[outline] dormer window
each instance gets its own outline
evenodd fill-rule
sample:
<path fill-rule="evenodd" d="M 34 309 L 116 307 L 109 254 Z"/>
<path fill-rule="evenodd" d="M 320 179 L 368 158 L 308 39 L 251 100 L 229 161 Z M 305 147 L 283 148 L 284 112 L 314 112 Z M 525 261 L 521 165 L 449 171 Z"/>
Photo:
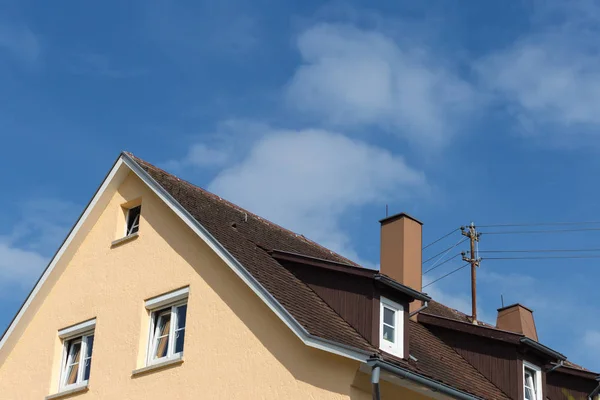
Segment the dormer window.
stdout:
<path fill-rule="evenodd" d="M 141 210 L 141 205 L 130 208 L 127 212 L 126 236 L 128 236 L 137 233 L 139 230 L 139 226 Z"/>
<path fill-rule="evenodd" d="M 541 369 L 534 365 L 524 361 L 524 400 L 543 400 L 542 390 L 542 386 Z"/>
<path fill-rule="evenodd" d="M 380 302 L 380 349 L 385 351 L 398 357 L 403 357 L 403 324 L 404 318 L 402 305 L 385 298 L 381 297 Z"/>

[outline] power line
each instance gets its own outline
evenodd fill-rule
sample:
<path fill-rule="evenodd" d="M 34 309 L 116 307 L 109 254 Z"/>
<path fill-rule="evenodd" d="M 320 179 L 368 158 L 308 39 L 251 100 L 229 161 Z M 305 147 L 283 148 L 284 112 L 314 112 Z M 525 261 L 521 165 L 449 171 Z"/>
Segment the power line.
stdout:
<path fill-rule="evenodd" d="M 435 255 L 422 262 L 422 264 L 425 264 L 430 261 L 452 249 L 466 241 L 469 238 L 464 238 L 454 245 L 448 248 L 441 251 Z"/>
<path fill-rule="evenodd" d="M 600 224 L 600 221 L 583 221 L 581 222 L 559 222 L 537 223 L 530 223 L 508 224 L 496 224 L 478 225 L 478 227 L 516 227 L 539 226 L 557 226 L 580 225 L 591 225 Z"/>
<path fill-rule="evenodd" d="M 457 228 L 453 230 L 445 235 L 423 247 L 422 250 L 424 250 L 436 243 L 444 239 L 460 229 L 461 228 Z"/>
<path fill-rule="evenodd" d="M 491 235 L 514 234 L 527 234 L 550 233 L 576 232 L 595 231 L 600 231 L 600 228 L 581 228 L 579 229 L 566 229 L 544 230 L 534 230 L 512 231 L 501 231 L 481 232 L 482 234 L 487 235 Z"/>
<path fill-rule="evenodd" d="M 589 252 L 600 251 L 600 248 L 592 248 L 590 249 L 537 249 L 528 250 L 524 249 L 512 250 L 484 250 L 478 252 L 482 253 L 534 253 L 557 252 Z"/>
<path fill-rule="evenodd" d="M 424 288 L 433 284 L 434 283 L 438 282 L 438 281 L 447 277 L 470 265 L 470 263 L 467 263 L 456 269 L 429 283 L 423 286 L 423 288 Z"/>
<path fill-rule="evenodd" d="M 486 260 L 515 260 L 538 259 L 589 259 L 600 258 L 600 255 L 576 255 L 572 256 L 542 256 L 520 257 L 485 257 L 482 259 Z"/>
<path fill-rule="evenodd" d="M 459 254 L 456 254 L 450 258 L 437 265 L 433 266 L 427 270 L 423 272 L 423 275 L 427 274 L 429 272 L 438 268 L 448 262 L 461 255 L 461 253 L 457 253 Z"/>

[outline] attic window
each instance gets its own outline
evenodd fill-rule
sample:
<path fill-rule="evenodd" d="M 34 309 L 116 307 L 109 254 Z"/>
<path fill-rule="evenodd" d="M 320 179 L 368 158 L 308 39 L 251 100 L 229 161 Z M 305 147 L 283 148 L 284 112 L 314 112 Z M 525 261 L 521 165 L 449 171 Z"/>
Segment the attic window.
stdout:
<path fill-rule="evenodd" d="M 92 352 L 94 340 L 95 319 L 93 319 L 59 331 L 59 336 L 63 341 L 63 354 L 59 389 L 62 391 L 70 390 L 76 388 L 86 387 L 90 376 L 92 357 Z"/>
<path fill-rule="evenodd" d="M 542 400 L 543 398 L 542 389 L 541 372 L 540 368 L 530 363 L 524 362 L 524 400 Z"/>
<path fill-rule="evenodd" d="M 380 302 L 380 349 L 399 357 L 403 357 L 403 322 L 404 318 L 402 305 L 385 298 L 381 297 Z"/>
<path fill-rule="evenodd" d="M 128 209 L 127 214 L 126 236 L 128 236 L 137 233 L 139 230 L 139 226 L 141 210 L 141 205 Z"/>

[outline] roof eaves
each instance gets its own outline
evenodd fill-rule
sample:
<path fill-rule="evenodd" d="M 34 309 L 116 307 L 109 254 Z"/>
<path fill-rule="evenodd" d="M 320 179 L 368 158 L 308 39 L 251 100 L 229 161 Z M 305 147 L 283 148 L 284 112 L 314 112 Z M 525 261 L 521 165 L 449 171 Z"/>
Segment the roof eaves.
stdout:
<path fill-rule="evenodd" d="M 351 274 L 369 277 L 373 277 L 378 271 L 349 264 L 333 261 L 292 252 L 274 249 L 269 251 L 270 255 L 277 260 L 289 261 L 329 269 Z"/>
<path fill-rule="evenodd" d="M 416 300 L 426 301 L 430 301 L 432 299 L 427 294 L 423 293 L 404 285 L 396 281 L 385 275 L 379 273 L 374 276 L 374 279 L 382 284 L 402 293 Z"/>
<path fill-rule="evenodd" d="M 527 337 L 521 337 L 520 342 L 537 350 L 538 351 L 543 353 L 547 355 L 560 361 L 566 361 L 567 357 L 560 353 L 534 340 Z"/>

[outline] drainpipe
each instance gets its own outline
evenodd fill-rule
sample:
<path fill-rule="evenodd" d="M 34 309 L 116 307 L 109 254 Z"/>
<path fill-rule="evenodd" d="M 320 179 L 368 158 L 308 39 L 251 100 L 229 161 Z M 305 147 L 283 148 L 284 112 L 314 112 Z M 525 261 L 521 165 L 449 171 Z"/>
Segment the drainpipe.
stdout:
<path fill-rule="evenodd" d="M 428 306 L 429 301 L 424 301 L 422 306 L 418 309 L 414 311 L 409 314 L 409 317 L 412 317 L 417 314 L 421 312 L 427 308 Z"/>
<path fill-rule="evenodd" d="M 378 366 L 373 366 L 372 371 L 371 377 L 372 389 L 372 395 L 373 400 L 380 400 L 380 389 L 379 385 L 380 375 L 380 367 Z"/>
<path fill-rule="evenodd" d="M 546 373 L 550 373 L 563 366 L 564 365 L 564 361 L 562 360 L 560 360 L 559 363 L 555 364 L 552 368 L 547 371 Z"/>
<path fill-rule="evenodd" d="M 595 400 L 594 398 L 599 392 L 600 394 L 600 377 L 599 375 L 596 379 L 599 383 L 597 387 L 588 395 L 588 400 Z"/>

